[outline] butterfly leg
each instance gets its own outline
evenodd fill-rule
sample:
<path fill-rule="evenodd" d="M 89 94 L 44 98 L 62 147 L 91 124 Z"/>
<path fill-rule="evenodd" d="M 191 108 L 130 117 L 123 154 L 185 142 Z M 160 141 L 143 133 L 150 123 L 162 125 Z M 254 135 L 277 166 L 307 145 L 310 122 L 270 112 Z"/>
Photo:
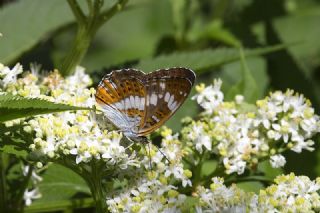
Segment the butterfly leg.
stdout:
<path fill-rule="evenodd" d="M 151 156 L 151 150 L 150 143 L 148 143 L 149 153 L 149 160 L 150 168 L 152 171 L 152 167 Z"/>
<path fill-rule="evenodd" d="M 150 153 L 150 149 L 151 151 L 149 144 L 150 146 L 151 141 L 148 140 L 147 137 L 140 137 L 140 142 L 143 144 L 147 143 L 149 147 L 149 155 Z M 170 165 L 171 163 L 167 156 L 162 152 L 160 148 L 156 146 L 156 147 L 158 150 L 165 158 L 168 162 Z"/>
<path fill-rule="evenodd" d="M 146 152 L 147 154 L 148 152 L 149 162 L 149 169 L 152 170 L 151 154 L 150 153 L 150 145 L 149 148 L 149 153 L 146 147 L 145 143 L 142 143 L 143 146 Z"/>

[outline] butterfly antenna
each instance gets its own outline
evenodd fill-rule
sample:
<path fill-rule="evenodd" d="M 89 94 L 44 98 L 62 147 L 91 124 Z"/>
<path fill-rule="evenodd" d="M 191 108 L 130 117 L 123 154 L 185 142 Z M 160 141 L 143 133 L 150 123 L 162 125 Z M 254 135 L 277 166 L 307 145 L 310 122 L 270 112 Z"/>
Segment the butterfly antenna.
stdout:
<path fill-rule="evenodd" d="M 171 163 L 167 156 L 161 151 L 159 147 L 155 146 L 159 152 L 163 155 L 168 162 L 170 165 Z M 144 138 L 145 141 L 143 142 L 148 143 L 148 145 L 152 142 L 150 141 L 146 138 Z"/>
<path fill-rule="evenodd" d="M 152 167 L 151 156 L 151 150 L 150 143 L 148 143 L 149 153 L 149 160 L 150 168 L 152 171 Z"/>
<path fill-rule="evenodd" d="M 156 146 L 158 150 L 165 158 L 168 162 L 170 165 L 171 163 L 167 156 L 162 152 L 160 148 Z"/>
<path fill-rule="evenodd" d="M 158 146 L 155 146 L 159 152 L 163 155 L 168 162 L 170 165 L 171 163 L 167 156 L 162 152 Z M 147 141 L 148 145 L 152 142 L 150 141 L 146 138 L 146 143 Z"/>
<path fill-rule="evenodd" d="M 150 171 L 152 168 L 151 156 L 150 151 L 150 146 L 149 149 L 149 153 L 145 145 L 145 143 L 142 143 L 143 146 L 146 152 L 147 154 L 148 152 L 149 161 Z"/>

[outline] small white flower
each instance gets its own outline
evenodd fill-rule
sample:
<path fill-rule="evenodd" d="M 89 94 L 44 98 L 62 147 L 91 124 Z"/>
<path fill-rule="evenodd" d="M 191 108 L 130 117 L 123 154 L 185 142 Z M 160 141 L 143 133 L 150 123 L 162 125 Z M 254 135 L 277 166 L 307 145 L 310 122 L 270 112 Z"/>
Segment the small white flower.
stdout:
<path fill-rule="evenodd" d="M 222 82 L 221 79 L 217 79 L 219 80 L 214 80 L 214 84 L 209 86 L 205 88 L 198 94 L 192 97 L 193 101 L 194 100 L 196 99 L 198 104 L 205 109 L 208 114 L 211 114 L 220 103 L 222 103 L 222 102 L 224 98 L 224 94 L 220 90 Z"/>
<path fill-rule="evenodd" d="M 76 90 L 79 88 L 85 88 L 91 85 L 92 83 L 92 81 L 89 75 L 85 73 L 85 68 L 81 67 L 82 66 L 77 66 L 75 70 L 74 74 L 68 77 L 67 77 L 66 81 L 68 84 L 68 86 L 73 87 L 70 89 L 75 90 Z"/>
<path fill-rule="evenodd" d="M 38 188 L 36 188 L 34 189 L 29 191 L 28 189 L 24 192 L 24 196 L 25 204 L 26 206 L 30 206 L 32 204 L 32 200 L 41 198 L 42 197 L 41 193 L 40 193 Z"/>
<path fill-rule="evenodd" d="M 244 96 L 242 95 L 236 95 L 235 97 L 235 101 L 238 105 L 239 104 L 243 103 L 244 99 Z"/>
<path fill-rule="evenodd" d="M 279 154 L 275 155 L 274 155 L 270 157 L 270 162 L 272 167 L 275 168 L 280 168 L 284 166 L 286 162 L 286 160 L 283 155 Z"/>
<path fill-rule="evenodd" d="M 31 175 L 31 179 L 33 183 L 33 184 L 37 184 L 37 183 L 42 181 L 43 179 L 42 177 L 37 174 L 35 170 L 33 170 Z M 24 176 L 28 176 L 27 175 L 29 171 L 30 167 L 29 165 L 25 165 L 22 170 Z"/>
<path fill-rule="evenodd" d="M 188 135 L 188 137 L 195 145 L 196 150 L 197 150 L 201 153 L 203 152 L 203 148 L 204 146 L 207 150 L 211 151 L 212 147 L 212 142 L 210 136 L 205 133 L 203 126 L 202 126 L 200 122 L 199 124 L 195 123 L 192 127 L 192 129 Z"/>
<path fill-rule="evenodd" d="M 11 69 L 8 67 L 2 67 L 2 69 L 0 69 L 0 79 L 2 76 L 2 80 L 0 80 L 0 86 L 6 87 L 8 84 L 15 83 L 17 80 L 17 75 L 23 72 L 22 66 L 18 63 Z"/>

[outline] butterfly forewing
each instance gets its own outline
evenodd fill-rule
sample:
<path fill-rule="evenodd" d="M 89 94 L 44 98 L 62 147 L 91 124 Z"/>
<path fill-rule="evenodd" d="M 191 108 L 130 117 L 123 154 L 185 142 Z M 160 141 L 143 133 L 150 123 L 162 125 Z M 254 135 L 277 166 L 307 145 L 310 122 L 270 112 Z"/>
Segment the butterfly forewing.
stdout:
<path fill-rule="evenodd" d="M 101 104 L 104 108 L 108 109 L 106 112 L 107 116 L 118 128 L 122 129 L 129 129 L 137 131 L 139 125 L 145 113 L 145 98 L 146 92 L 142 81 L 144 74 L 143 72 L 132 69 L 128 69 L 124 70 L 114 71 L 113 72 L 105 76 L 99 84 L 96 95 L 97 102 Z M 118 113 L 113 111 L 117 111 L 122 115 L 123 119 L 119 121 L 119 118 L 112 119 L 115 115 L 110 115 L 108 114 Z M 111 107 L 114 110 L 110 110 Z M 127 125 L 124 128 L 123 125 Z M 126 122 L 122 121 L 124 119 Z"/>
<path fill-rule="evenodd" d="M 141 136 L 148 134 L 158 128 L 171 117 L 182 104 L 187 97 L 191 89 L 195 79 L 195 75 L 191 70 L 184 68 L 172 68 L 170 69 L 165 69 L 156 71 L 145 76 L 144 83 L 145 88 L 146 92 L 146 105 L 144 118 L 141 122 L 139 129 L 138 135 Z"/>

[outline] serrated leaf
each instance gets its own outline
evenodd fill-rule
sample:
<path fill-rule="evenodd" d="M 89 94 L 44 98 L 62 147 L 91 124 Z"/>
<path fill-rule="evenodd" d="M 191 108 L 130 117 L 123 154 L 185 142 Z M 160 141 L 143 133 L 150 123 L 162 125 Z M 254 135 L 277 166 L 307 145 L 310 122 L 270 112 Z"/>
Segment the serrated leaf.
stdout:
<path fill-rule="evenodd" d="M 8 154 L 12 154 L 16 156 L 23 157 L 23 158 L 27 156 L 27 154 L 28 154 L 26 150 L 21 150 L 23 149 L 19 150 L 15 147 L 17 146 L 11 145 L 5 145 L 2 147 L 0 147 L 0 151 Z"/>
<path fill-rule="evenodd" d="M 26 145 L 27 141 L 30 141 L 30 135 L 24 134 L 20 134 L 20 130 L 24 127 L 21 125 L 16 125 L 8 127 L 3 124 L 0 123 L 0 151 L 8 154 L 12 154 L 19 157 L 25 158 L 28 155 L 26 147 L 28 147 L 28 145 Z"/>
<path fill-rule="evenodd" d="M 72 22 L 74 18 L 69 7 L 68 6 L 67 1 L 63 0 L 45 1 L 41 0 L 25 0 L 13 2 L 2 8 L 0 14 L 0 29 L 3 36 L 0 40 L 0 59 L 1 63 L 8 64 L 14 62 L 19 56 L 33 47 L 39 42 L 47 37 L 49 33 Z M 21 14 L 23 15 L 16 15 Z"/>
<path fill-rule="evenodd" d="M 2 122 L 19 118 L 37 115 L 39 114 L 43 114 L 57 112 L 72 110 L 92 110 L 91 108 L 85 107 L 79 107 L 63 104 L 59 104 L 55 103 L 45 100 L 37 98 L 27 98 L 13 95 L 9 94 L 0 94 L 0 122 Z"/>
<path fill-rule="evenodd" d="M 142 60 L 140 62 L 136 67 L 147 72 L 166 67 L 187 67 L 197 71 L 197 73 L 201 73 L 201 71 L 211 68 L 218 67 L 222 65 L 236 61 L 240 59 L 239 52 L 237 48 L 220 48 L 216 49 L 210 49 L 198 51 L 188 52 L 179 52 L 167 55 L 163 55 L 152 59 L 148 59 Z M 246 58 L 265 54 L 277 51 L 285 48 L 289 45 L 281 44 L 263 48 L 249 49 L 243 50 Z"/>

